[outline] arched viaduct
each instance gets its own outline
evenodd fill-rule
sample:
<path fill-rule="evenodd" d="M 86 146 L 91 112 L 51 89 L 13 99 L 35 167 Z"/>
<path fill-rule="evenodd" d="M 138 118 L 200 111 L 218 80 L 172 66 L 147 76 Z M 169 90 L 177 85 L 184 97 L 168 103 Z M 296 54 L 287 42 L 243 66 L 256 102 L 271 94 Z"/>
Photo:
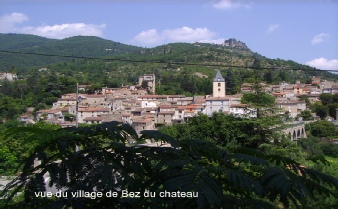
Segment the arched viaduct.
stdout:
<path fill-rule="evenodd" d="M 300 122 L 296 123 L 290 124 L 291 126 L 284 129 L 283 128 L 283 132 L 290 136 L 291 141 L 292 140 L 296 140 L 301 138 L 305 138 L 307 137 L 305 129 L 305 124 L 303 122 L 299 123 Z"/>

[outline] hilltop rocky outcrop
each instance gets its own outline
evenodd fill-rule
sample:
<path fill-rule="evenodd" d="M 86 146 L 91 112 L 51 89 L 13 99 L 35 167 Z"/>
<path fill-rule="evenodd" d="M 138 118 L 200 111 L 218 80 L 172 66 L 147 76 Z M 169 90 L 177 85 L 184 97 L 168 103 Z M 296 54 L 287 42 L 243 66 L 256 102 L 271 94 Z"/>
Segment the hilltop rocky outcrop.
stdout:
<path fill-rule="evenodd" d="M 249 49 L 246 45 L 246 44 L 240 41 L 238 41 L 234 38 L 230 38 L 230 39 L 223 41 L 225 42 L 221 45 L 226 46 L 228 46 L 233 48 L 244 49 Z"/>

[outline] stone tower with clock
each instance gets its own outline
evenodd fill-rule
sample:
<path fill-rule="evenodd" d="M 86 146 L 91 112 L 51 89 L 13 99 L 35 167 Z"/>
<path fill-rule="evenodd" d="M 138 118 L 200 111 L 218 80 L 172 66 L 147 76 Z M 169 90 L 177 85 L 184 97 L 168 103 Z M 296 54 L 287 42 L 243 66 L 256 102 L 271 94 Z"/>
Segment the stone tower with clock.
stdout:
<path fill-rule="evenodd" d="M 213 97 L 225 97 L 226 93 L 226 84 L 225 80 L 219 70 L 218 69 L 215 78 L 214 76 L 213 83 Z"/>

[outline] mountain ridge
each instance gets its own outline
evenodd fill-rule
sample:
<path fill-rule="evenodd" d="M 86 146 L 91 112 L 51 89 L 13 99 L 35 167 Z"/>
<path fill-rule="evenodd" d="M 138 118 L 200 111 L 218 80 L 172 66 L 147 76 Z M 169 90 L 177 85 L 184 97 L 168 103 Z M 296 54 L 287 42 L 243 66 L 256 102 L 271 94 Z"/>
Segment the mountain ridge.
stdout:
<path fill-rule="evenodd" d="M 223 44 L 197 43 L 171 43 L 150 48 L 146 48 L 129 45 L 93 36 L 75 36 L 59 40 L 55 39 L 50 39 L 34 35 L 20 34 L 0 34 L 0 50 L 16 51 L 32 53 L 73 56 L 80 57 L 114 58 L 157 61 L 166 62 L 193 62 L 215 64 L 225 64 L 250 67 L 258 67 L 260 66 L 282 68 L 280 67 L 293 68 L 304 68 L 315 69 L 308 66 L 291 61 L 269 59 L 251 50 L 246 44 L 233 38 L 225 40 Z M 46 57 L 21 54 L 22 55 L 10 54 L 1 52 L 0 67 L 0 71 L 7 71 L 12 68 L 27 68 L 37 66 L 43 66 L 59 62 L 71 61 L 71 58 L 57 57 Z"/>

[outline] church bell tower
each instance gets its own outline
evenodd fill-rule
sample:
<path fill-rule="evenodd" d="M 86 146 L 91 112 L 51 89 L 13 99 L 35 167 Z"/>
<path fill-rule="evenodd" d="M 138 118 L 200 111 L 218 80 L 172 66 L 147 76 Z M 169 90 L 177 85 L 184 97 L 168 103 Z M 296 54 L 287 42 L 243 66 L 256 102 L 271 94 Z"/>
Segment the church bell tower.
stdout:
<path fill-rule="evenodd" d="M 226 93 L 226 85 L 225 80 L 221 74 L 219 70 L 218 69 L 215 78 L 214 76 L 213 83 L 213 97 L 225 97 Z"/>

